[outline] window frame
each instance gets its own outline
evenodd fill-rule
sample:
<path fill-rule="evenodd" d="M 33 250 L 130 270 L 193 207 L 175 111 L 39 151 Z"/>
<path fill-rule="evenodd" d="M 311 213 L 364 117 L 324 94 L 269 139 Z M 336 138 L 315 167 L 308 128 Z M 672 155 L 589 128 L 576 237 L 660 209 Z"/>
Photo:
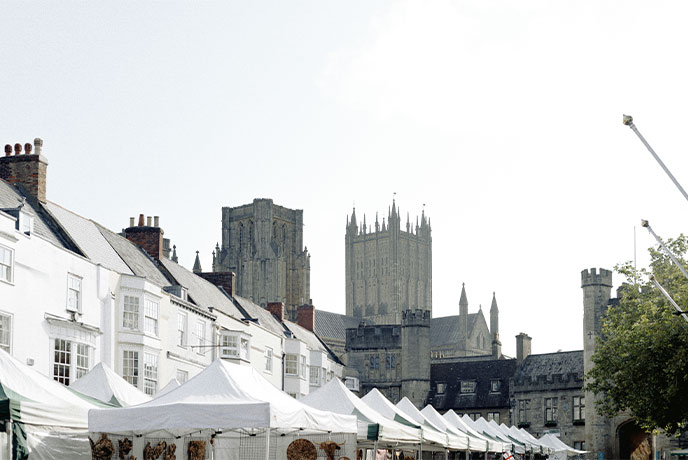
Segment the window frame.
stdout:
<path fill-rule="evenodd" d="M 493 393 L 499 393 L 501 390 L 501 380 L 499 379 L 491 379 L 490 382 L 490 392 Z"/>
<path fill-rule="evenodd" d="M 284 360 L 285 366 L 285 375 L 290 376 L 298 376 L 299 366 L 299 355 L 291 353 L 287 353 L 289 354 L 285 354 Z M 289 369 L 293 367 L 293 372 Z"/>
<path fill-rule="evenodd" d="M 475 394 L 477 386 L 477 382 L 474 380 L 461 380 L 460 383 L 460 394 Z"/>
<path fill-rule="evenodd" d="M 439 395 L 443 395 L 446 393 L 447 383 L 445 382 L 437 382 L 436 385 L 436 394 Z"/>
<path fill-rule="evenodd" d="M 14 263 L 15 259 L 14 256 L 15 252 L 14 249 L 0 244 L 0 282 L 4 282 L 13 285 L 14 283 Z M 3 260 L 4 256 L 3 253 L 9 255 L 9 265 L 5 264 Z M 5 278 L 2 274 L 7 272 L 9 278 Z M 4 270 L 3 267 L 8 267 Z"/>
<path fill-rule="evenodd" d="M 157 391 L 159 376 L 159 355 L 143 351 L 143 392 L 150 396 L 154 396 Z"/>
<path fill-rule="evenodd" d="M 176 336 L 177 346 L 183 348 L 187 348 L 188 342 L 188 313 L 183 311 L 178 311 L 177 320 L 177 338 Z"/>
<path fill-rule="evenodd" d="M 122 375 L 123 379 L 138 389 L 138 384 L 141 376 L 139 368 L 140 364 L 140 350 L 124 349 L 122 352 Z M 132 363 L 129 366 L 125 365 L 128 360 Z M 126 370 L 131 370 L 131 374 L 127 373 Z"/>
<path fill-rule="evenodd" d="M 548 398 L 544 398 L 543 404 L 544 412 L 544 420 L 545 424 L 557 424 L 558 401 L 558 397 L 550 397 Z"/>
<path fill-rule="evenodd" d="M 186 383 L 184 382 L 188 381 L 189 376 L 189 372 L 186 370 L 181 369 L 177 369 L 175 375 L 176 380 L 181 384 Z"/>
<path fill-rule="evenodd" d="M 0 311 L 0 349 L 5 350 L 8 354 L 12 354 L 13 330 L 13 315 L 6 312 Z M 2 325 L 4 319 L 6 319 L 8 324 L 7 331 L 4 331 Z M 6 332 L 7 339 L 7 343 L 3 343 L 3 337 Z"/>
<path fill-rule="evenodd" d="M 321 384 L 320 366 L 315 365 L 311 365 L 310 367 L 309 365 L 309 385 L 312 386 L 320 386 Z"/>
<path fill-rule="evenodd" d="M 585 423 L 585 396 L 584 395 L 580 396 L 572 396 L 572 420 L 575 424 L 577 422 L 580 423 Z M 575 416 L 578 415 L 578 418 Z"/>
<path fill-rule="evenodd" d="M 67 273 L 67 289 L 66 310 L 70 312 L 74 312 L 82 315 L 83 307 L 83 279 L 84 278 L 72 273 Z M 76 308 L 71 305 L 72 296 L 72 292 L 76 292 Z M 75 283 L 78 282 L 78 289 L 73 288 L 73 283 Z"/>
<path fill-rule="evenodd" d="M 141 307 L 140 296 L 123 294 L 122 303 L 122 320 L 121 325 L 123 329 L 130 331 L 140 331 L 140 321 Z M 135 307 L 135 311 L 130 308 L 135 305 L 132 300 L 136 300 Z M 127 322 L 131 322 L 131 326 L 127 325 Z"/>
<path fill-rule="evenodd" d="M 58 337 L 50 337 L 51 349 L 51 375 L 52 379 L 67 386 L 77 380 L 88 372 L 91 367 L 93 352 L 93 347 L 87 343 L 72 340 L 68 338 Z M 56 348 L 58 344 L 65 344 L 59 349 Z"/>
<path fill-rule="evenodd" d="M 264 372 L 271 374 L 272 374 L 273 370 L 273 349 L 269 347 L 266 347 L 264 351 Z"/>
<path fill-rule="evenodd" d="M 160 303 L 159 299 L 148 296 L 144 296 L 143 309 L 143 330 L 145 334 L 158 338 L 159 336 L 160 314 Z M 156 307 L 153 310 L 152 306 Z"/>
<path fill-rule="evenodd" d="M 500 413 L 498 412 L 488 412 L 487 415 L 487 420 L 488 422 L 493 420 L 498 424 L 500 424 Z"/>

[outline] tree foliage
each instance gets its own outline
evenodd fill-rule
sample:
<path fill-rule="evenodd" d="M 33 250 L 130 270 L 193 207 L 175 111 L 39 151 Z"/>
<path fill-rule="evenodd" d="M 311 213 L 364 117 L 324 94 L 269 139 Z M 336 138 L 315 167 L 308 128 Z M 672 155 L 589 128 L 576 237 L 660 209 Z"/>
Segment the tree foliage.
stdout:
<path fill-rule="evenodd" d="M 598 338 L 593 358 L 594 367 L 586 376 L 586 388 L 599 396 L 596 407 L 599 412 L 610 417 L 625 411 L 634 416 L 643 428 L 649 431 L 661 429 L 672 435 L 684 429 L 688 418 L 688 322 L 675 314 L 676 310 L 648 278 L 651 274 L 667 290 L 682 310 L 688 310 L 688 282 L 679 269 L 660 248 L 650 248 L 651 261 L 649 269 L 636 270 L 630 262 L 615 266 L 615 270 L 626 277 L 618 305 L 609 307 L 603 324 L 602 337 Z M 688 246 L 688 239 L 682 235 L 666 244 L 684 267 L 688 269 L 684 259 Z"/>

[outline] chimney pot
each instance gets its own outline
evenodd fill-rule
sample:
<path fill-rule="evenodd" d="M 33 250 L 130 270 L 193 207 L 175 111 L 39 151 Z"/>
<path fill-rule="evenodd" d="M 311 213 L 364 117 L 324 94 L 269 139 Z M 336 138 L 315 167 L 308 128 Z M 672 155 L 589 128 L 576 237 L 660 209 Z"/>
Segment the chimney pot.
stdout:
<path fill-rule="evenodd" d="M 40 155 L 41 153 L 42 148 L 43 144 L 43 140 L 40 138 L 35 138 L 34 141 L 35 154 Z"/>
<path fill-rule="evenodd" d="M 144 226 L 144 215 L 140 213 L 138 221 L 138 226 Z"/>
<path fill-rule="evenodd" d="M 312 305 L 302 305 L 297 308 L 297 324 L 306 329 L 314 333 L 315 313 L 315 307 Z"/>
<path fill-rule="evenodd" d="M 153 226 L 155 227 L 159 227 L 159 216 L 154 216 L 154 222 Z"/>
<path fill-rule="evenodd" d="M 22 148 L 21 144 L 17 143 L 14 146 L 15 155 L 19 155 L 21 154 Z"/>
<path fill-rule="evenodd" d="M 32 144 L 29 143 L 25 143 L 24 147 L 25 153 L 26 154 L 28 155 L 31 154 L 32 148 Z"/>
<path fill-rule="evenodd" d="M 146 221 L 146 226 L 151 227 L 152 221 L 152 220 L 151 216 L 147 216 Z"/>
<path fill-rule="evenodd" d="M 5 147 L 4 152 L 5 150 L 5 156 L 10 156 L 12 151 L 12 146 L 10 144 L 6 144 Z"/>
<path fill-rule="evenodd" d="M 134 217 L 130 217 L 129 223 L 129 227 L 133 227 L 135 223 L 135 219 Z"/>

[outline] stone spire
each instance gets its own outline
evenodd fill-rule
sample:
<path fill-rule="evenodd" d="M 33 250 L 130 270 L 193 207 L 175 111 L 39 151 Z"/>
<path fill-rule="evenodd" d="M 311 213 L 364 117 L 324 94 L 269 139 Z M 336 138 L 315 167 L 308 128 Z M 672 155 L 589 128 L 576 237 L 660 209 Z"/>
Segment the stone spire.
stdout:
<path fill-rule="evenodd" d="M 201 273 L 202 271 L 199 255 L 199 251 L 196 251 L 196 255 L 194 265 L 192 271 L 195 273 Z"/>
<path fill-rule="evenodd" d="M 176 251 L 176 245 L 173 245 L 173 251 L 171 259 L 173 262 L 178 263 L 178 259 Z"/>
<path fill-rule="evenodd" d="M 498 315 L 499 313 L 497 305 L 496 296 L 495 292 L 493 292 L 493 297 L 490 310 L 490 330 L 492 337 L 492 355 L 493 359 L 501 359 L 502 355 L 501 348 L 501 342 L 499 338 Z"/>
<path fill-rule="evenodd" d="M 465 283 L 462 283 L 462 287 L 459 305 L 459 343 L 460 351 L 467 355 L 468 323 L 468 303 L 465 288 Z"/>

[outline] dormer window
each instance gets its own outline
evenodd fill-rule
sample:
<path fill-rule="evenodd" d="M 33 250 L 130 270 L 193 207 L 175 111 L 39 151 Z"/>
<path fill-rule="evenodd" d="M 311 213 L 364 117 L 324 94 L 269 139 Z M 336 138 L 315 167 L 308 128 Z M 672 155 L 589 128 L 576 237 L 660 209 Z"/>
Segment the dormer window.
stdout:
<path fill-rule="evenodd" d="M 26 235 L 30 235 L 33 231 L 34 217 L 26 212 L 20 210 L 19 214 L 18 225 L 18 230 Z"/>

